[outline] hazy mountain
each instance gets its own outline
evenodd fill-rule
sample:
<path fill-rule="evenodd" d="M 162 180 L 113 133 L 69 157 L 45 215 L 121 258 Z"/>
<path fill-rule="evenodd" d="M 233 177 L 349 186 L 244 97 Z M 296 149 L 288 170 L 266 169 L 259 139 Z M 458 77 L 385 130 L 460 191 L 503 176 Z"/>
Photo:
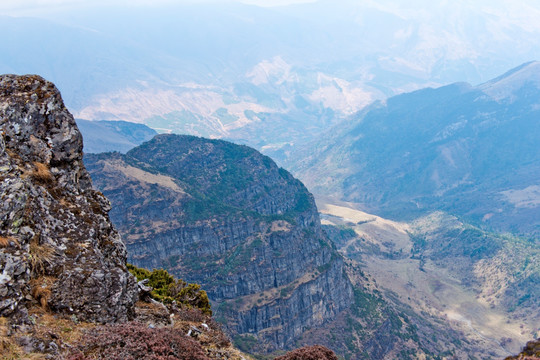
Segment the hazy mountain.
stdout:
<path fill-rule="evenodd" d="M 309 147 L 295 155 L 294 167 L 302 180 L 316 193 L 332 194 L 357 203 L 373 212 L 399 219 L 410 219 L 433 210 L 444 210 L 499 229 L 539 234 L 540 228 L 540 202 L 539 189 L 540 159 L 539 85 L 540 63 L 532 62 L 521 66 L 491 81 L 476 87 L 460 83 L 434 89 L 429 88 L 393 97 L 384 102 L 379 102 L 353 116 L 345 123 L 333 129 Z"/>
<path fill-rule="evenodd" d="M 215 4 L 199 3 L 168 5 L 119 7 L 98 5 L 72 6 L 65 10 L 50 10 L 41 16 L 47 19 L 3 17 L 0 26 L 8 36 L 0 45 L 0 72 L 39 73 L 55 81 L 78 118 L 133 121 L 173 132 L 232 139 L 254 146 L 283 159 L 291 147 L 307 141 L 322 131 L 377 99 L 424 87 L 457 81 L 482 82 L 510 67 L 540 57 L 538 16 L 540 9 L 536 3 L 527 1 L 516 4 L 502 0 L 487 3 L 414 1 L 405 5 L 386 0 L 377 2 L 326 1 L 272 8 L 265 8 L 231 2 Z"/>
<path fill-rule="evenodd" d="M 83 136 L 84 142 L 84 153 L 96 153 L 116 151 L 124 153 L 139 145 L 157 135 L 156 131 L 142 124 L 131 123 L 124 121 L 92 121 L 77 119 L 77 125 Z"/>

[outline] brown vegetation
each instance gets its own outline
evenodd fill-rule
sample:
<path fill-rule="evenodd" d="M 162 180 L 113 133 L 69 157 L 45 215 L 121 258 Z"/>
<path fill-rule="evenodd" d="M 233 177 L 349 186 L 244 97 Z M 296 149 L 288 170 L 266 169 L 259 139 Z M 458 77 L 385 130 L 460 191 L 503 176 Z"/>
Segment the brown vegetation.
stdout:
<path fill-rule="evenodd" d="M 42 276 L 32 279 L 30 282 L 31 291 L 31 295 L 39 302 L 42 308 L 47 309 L 48 305 L 48 300 L 51 294 L 51 288 L 55 280 L 55 278 L 47 276 Z"/>
<path fill-rule="evenodd" d="M 10 246 L 13 244 L 17 246 L 19 244 L 17 240 L 16 239 L 12 237 L 8 237 L 0 236 L 0 248 L 5 248 Z"/>
<path fill-rule="evenodd" d="M 145 325 L 135 322 L 123 324 L 99 326 L 88 332 L 83 342 L 79 343 L 76 350 L 67 358 L 71 360 L 96 359 L 138 359 L 161 360 L 177 359 L 182 360 L 203 360 L 207 359 L 200 344 L 184 335 L 179 330 L 167 328 L 150 328 Z"/>
<path fill-rule="evenodd" d="M 7 353 L 9 349 L 11 346 L 11 342 L 8 336 L 8 323 L 7 318 L 3 317 L 0 317 L 0 353 Z"/>
<path fill-rule="evenodd" d="M 0 318 L 0 359 L 39 359 L 52 358 L 76 360 L 91 359 L 134 359 L 173 360 L 192 359 L 196 360 L 209 359 L 221 359 L 238 360 L 251 358 L 232 347 L 227 336 L 210 316 L 203 314 L 201 310 L 194 308 L 182 308 L 174 310 L 169 305 L 169 310 L 173 311 L 174 317 L 165 311 L 167 319 L 174 318 L 173 325 L 155 321 L 162 313 L 165 307 L 140 301 L 135 305 L 156 316 L 137 317 L 135 321 L 119 324 L 102 326 L 92 323 L 78 321 L 76 316 L 67 317 L 52 313 L 47 307 L 37 306 L 30 306 L 29 313 L 32 325 L 16 329 L 12 328 L 8 318 Z M 55 278 L 43 277 L 32 280 L 32 295 L 36 297 L 41 293 L 46 296 L 47 288 Z M 195 328 L 202 331 L 190 337 L 186 336 L 189 330 Z M 141 314 L 140 308 L 136 313 Z"/>
<path fill-rule="evenodd" d="M 34 275 L 39 274 L 43 274 L 45 271 L 45 267 L 52 262 L 55 256 L 55 251 L 53 247 L 49 245 L 44 244 L 44 245 L 39 244 L 39 235 L 37 235 L 30 241 L 29 254 L 29 258 L 31 270 Z"/>
<path fill-rule="evenodd" d="M 38 162 L 33 162 L 34 167 L 30 175 L 36 182 L 44 184 L 49 184 L 53 182 L 53 177 L 48 166 L 46 164 Z"/>
<path fill-rule="evenodd" d="M 312 346 L 307 346 L 291 351 L 284 355 L 279 357 L 275 358 L 275 360 L 338 360 L 338 358 L 333 351 L 323 346 L 319 345 Z"/>

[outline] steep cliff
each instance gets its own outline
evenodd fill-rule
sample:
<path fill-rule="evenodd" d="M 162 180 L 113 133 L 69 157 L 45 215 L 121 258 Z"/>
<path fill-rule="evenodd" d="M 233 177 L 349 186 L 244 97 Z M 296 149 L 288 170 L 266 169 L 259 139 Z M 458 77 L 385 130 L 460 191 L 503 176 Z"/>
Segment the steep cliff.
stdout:
<path fill-rule="evenodd" d="M 291 347 L 306 329 L 323 324 L 349 306 L 352 300 L 352 287 L 344 271 L 343 262 L 321 229 L 317 210 L 312 196 L 301 183 L 267 157 L 248 147 L 221 141 L 185 136 L 161 135 L 123 155 L 117 154 L 89 155 L 85 161 L 97 187 L 104 192 L 114 205 L 110 215 L 127 245 L 131 262 L 145 268 L 162 267 L 186 280 L 200 283 L 214 302 L 217 316 L 223 319 L 240 344 L 251 350 L 266 351 Z M 264 340 L 253 347 L 252 335 Z"/>
<path fill-rule="evenodd" d="M 135 281 L 126 268 L 126 248 L 108 218 L 109 202 L 100 192 L 93 190 L 90 178 L 82 163 L 82 139 L 72 116 L 64 106 L 59 92 L 53 84 L 37 76 L 1 75 L 0 80 L 0 289 L 0 316 L 9 317 L 19 323 L 28 321 L 27 307 L 36 301 L 58 313 L 73 315 L 76 319 L 103 322 L 125 321 L 130 317 L 137 294 Z"/>

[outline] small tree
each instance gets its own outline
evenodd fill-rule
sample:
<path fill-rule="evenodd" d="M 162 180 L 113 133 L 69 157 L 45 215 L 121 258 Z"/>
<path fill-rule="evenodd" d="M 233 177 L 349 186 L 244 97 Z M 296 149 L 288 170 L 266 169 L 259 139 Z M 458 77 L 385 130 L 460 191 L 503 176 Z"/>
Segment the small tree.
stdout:
<path fill-rule="evenodd" d="M 206 292 L 202 290 L 199 284 L 187 283 L 181 279 L 177 280 L 164 269 L 155 269 L 151 271 L 128 264 L 129 271 L 140 281 L 145 279 L 149 279 L 148 286 L 154 288 L 150 294 L 153 299 L 166 303 L 171 303 L 175 300 L 178 305 L 187 307 L 200 309 L 205 315 L 212 315 L 211 306 Z"/>

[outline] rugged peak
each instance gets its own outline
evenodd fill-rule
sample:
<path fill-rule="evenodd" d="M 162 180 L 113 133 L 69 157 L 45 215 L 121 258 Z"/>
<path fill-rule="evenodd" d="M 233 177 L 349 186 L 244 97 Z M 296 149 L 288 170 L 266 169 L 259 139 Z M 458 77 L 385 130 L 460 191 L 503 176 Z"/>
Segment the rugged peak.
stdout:
<path fill-rule="evenodd" d="M 90 178 L 82 162 L 82 137 L 72 116 L 65 107 L 58 89 L 51 83 L 38 76 L 1 75 L 0 80 L 0 270 L 0 316 L 19 315 L 19 320 L 24 321 L 27 307 L 37 303 L 59 312 L 71 314 L 86 320 L 107 322 L 127 319 L 136 297 L 135 281 L 125 267 L 126 249 L 108 218 L 109 202 L 102 194 L 92 189 Z"/>
<path fill-rule="evenodd" d="M 5 149 L 17 153 L 15 157 L 20 164 L 45 164 L 51 167 L 51 173 L 55 178 L 62 175 L 67 175 L 61 180 L 63 185 L 72 192 L 77 192 L 78 187 L 86 189 L 92 186 L 86 171 L 82 171 L 82 138 L 73 117 L 65 107 L 60 94 L 54 84 L 36 75 L 19 76 L 15 75 L 0 75 L 0 104 L 2 137 L 1 152 Z M 83 182 L 79 184 L 82 177 Z"/>

